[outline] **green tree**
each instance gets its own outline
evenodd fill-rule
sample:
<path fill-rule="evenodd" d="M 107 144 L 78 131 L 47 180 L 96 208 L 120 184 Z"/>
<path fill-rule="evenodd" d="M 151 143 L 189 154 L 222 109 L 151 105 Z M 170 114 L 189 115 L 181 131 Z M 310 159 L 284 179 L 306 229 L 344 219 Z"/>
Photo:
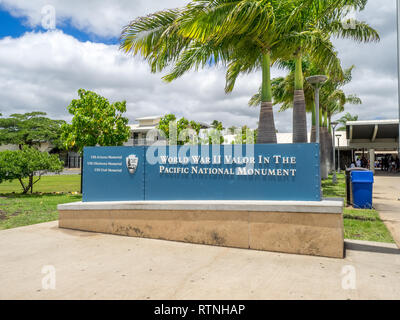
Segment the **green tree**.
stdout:
<path fill-rule="evenodd" d="M 354 27 L 350 28 L 344 24 L 344 20 L 350 9 L 355 11 L 364 9 L 368 0 L 296 0 L 292 1 L 293 9 L 286 23 L 288 39 L 296 45 L 296 49 L 293 53 L 293 59 L 295 62 L 295 78 L 293 120 L 293 142 L 298 143 L 307 142 L 306 104 L 304 94 L 304 79 L 302 67 L 303 55 L 310 55 L 312 61 L 324 69 L 330 70 L 330 73 L 340 73 L 340 63 L 333 45 L 330 40 L 331 37 L 337 37 L 348 38 L 360 42 L 380 41 L 377 31 L 364 22 L 354 21 Z"/>
<path fill-rule="evenodd" d="M 361 99 L 354 94 L 350 95 L 346 95 L 342 88 L 352 81 L 352 73 L 354 66 L 341 71 L 342 77 L 338 78 L 334 74 L 330 74 L 328 70 L 322 70 L 307 58 L 303 59 L 303 69 L 306 76 L 318 73 L 323 73 L 329 76 L 327 81 L 322 88 L 320 92 L 320 114 L 321 114 L 319 126 L 322 128 L 329 128 L 332 116 L 339 113 L 343 112 L 346 104 L 361 104 Z M 290 72 L 286 77 L 281 77 L 273 79 L 272 84 L 272 89 L 274 100 L 274 104 L 281 105 L 280 111 L 284 111 L 293 108 L 293 95 L 295 71 L 293 64 L 289 62 L 285 65 Z M 307 113 L 308 112 L 312 113 L 312 132 L 311 141 L 315 143 L 315 113 L 314 90 L 310 83 L 305 83 L 304 92 Z M 261 104 L 261 96 L 260 91 L 252 97 L 249 102 L 249 106 L 256 106 Z"/>
<path fill-rule="evenodd" d="M 345 70 L 343 79 L 339 81 L 334 81 L 330 79 L 325 83 L 321 90 L 320 100 L 321 104 L 320 114 L 323 121 L 322 125 L 320 125 L 323 140 L 322 141 L 321 147 L 325 147 L 324 154 L 328 168 L 325 170 L 326 174 L 323 178 L 327 178 L 328 172 L 330 170 L 334 170 L 333 165 L 333 139 L 331 129 L 331 120 L 334 115 L 341 113 L 345 110 L 345 105 L 350 104 L 362 104 L 362 100 L 355 95 L 346 95 L 342 88 L 352 80 L 352 74 L 353 66 Z"/>
<path fill-rule="evenodd" d="M 63 169 L 63 162 L 59 160 L 58 155 L 51 155 L 46 152 L 42 152 L 32 147 L 23 146 L 22 150 L 12 151 L 6 151 L 0 152 L 0 183 L 4 181 L 11 181 L 17 179 L 20 183 L 23 190 L 23 195 L 29 192 L 33 193 L 33 186 L 41 179 L 42 175 L 48 172 L 53 172 L 60 173 Z"/>
<path fill-rule="evenodd" d="M 172 72 L 163 79 L 170 82 L 190 70 L 220 64 L 228 65 L 226 92 L 232 91 L 239 75 L 261 69 L 262 73 L 261 108 L 258 134 L 260 143 L 276 143 L 276 131 L 273 117 L 270 72 L 271 63 L 290 57 L 295 61 L 295 75 L 294 142 L 306 142 L 306 119 L 303 92 L 303 76 L 301 68 L 302 54 L 309 53 L 318 64 L 333 69 L 340 64 L 330 39 L 330 35 L 349 37 L 359 41 L 367 41 L 379 38 L 375 30 L 363 23 L 357 23 L 355 29 L 350 30 L 343 28 L 341 20 L 349 7 L 362 9 L 367 0 L 252 0 L 234 1 L 230 0 L 208 1 L 192 1 L 185 8 L 163 11 L 135 20 L 124 29 L 121 38 L 121 47 L 123 51 L 144 56 L 149 62 L 153 72 L 160 71 L 172 64 Z"/>
<path fill-rule="evenodd" d="M 199 134 L 201 129 L 201 125 L 194 121 L 190 121 L 183 117 L 178 120 L 174 114 L 168 114 L 161 118 L 159 123 L 157 127 L 163 136 L 167 141 L 169 145 L 182 145 L 190 143 L 198 143 L 197 138 Z"/>
<path fill-rule="evenodd" d="M 221 64 L 228 65 L 226 84 L 225 89 L 227 93 L 233 90 L 237 77 L 242 73 L 247 73 L 257 70 L 262 70 L 263 104 L 260 112 L 259 131 L 259 143 L 276 143 L 276 134 L 270 90 L 270 77 L 271 55 L 281 56 L 287 49 L 288 43 L 283 46 L 279 40 L 280 33 L 277 29 L 277 20 L 281 21 L 287 2 L 278 0 L 260 1 L 242 1 L 222 0 L 220 1 L 193 1 L 184 8 L 159 12 L 147 17 L 142 17 L 134 21 L 123 30 L 121 46 L 122 51 L 143 55 L 149 62 L 153 72 L 161 71 L 169 65 L 173 65 L 172 72 L 163 78 L 167 81 L 171 81 L 181 76 L 190 69 Z"/>
<path fill-rule="evenodd" d="M 294 104 L 294 98 L 293 93 L 295 86 L 295 75 L 296 71 L 295 62 L 290 60 L 280 62 L 280 67 L 288 71 L 288 75 L 285 77 L 280 77 L 272 79 L 272 93 L 274 101 L 274 105 L 280 105 L 280 112 L 282 112 L 293 108 Z M 304 83 L 304 93 L 307 112 L 313 112 L 313 126 L 315 125 L 314 108 L 314 88 L 308 83 Z M 304 75 L 307 76 L 318 73 L 326 73 L 325 70 L 321 71 L 320 67 L 316 67 L 315 64 L 311 63 L 309 57 L 304 57 L 302 69 L 304 70 Z M 261 103 L 261 88 L 260 86 L 258 93 L 254 94 L 249 101 L 249 106 L 259 106 Z"/>
<path fill-rule="evenodd" d="M 206 137 L 204 141 L 201 142 L 204 144 L 210 144 L 208 145 L 215 144 L 223 144 L 225 141 L 224 136 L 224 132 L 225 128 L 223 126 L 222 122 L 221 122 L 217 120 L 213 120 L 211 124 L 211 128 L 207 130 L 206 135 Z"/>
<path fill-rule="evenodd" d="M 235 132 L 238 128 L 236 126 L 232 126 L 228 128 L 228 133 L 233 135 L 234 133 L 235 135 Z"/>
<path fill-rule="evenodd" d="M 332 116 L 344 112 L 346 105 L 350 104 L 354 105 L 358 105 L 362 104 L 362 100 L 358 96 L 354 94 L 348 95 L 343 91 L 343 87 L 352 81 L 352 72 L 355 66 L 352 66 L 344 71 L 344 76 L 342 80 L 333 81 L 333 79 L 329 79 L 324 85 L 321 90 L 321 103 L 324 114 L 324 121 L 323 126 L 327 128 L 330 132 L 331 125 L 332 120 Z"/>
<path fill-rule="evenodd" d="M 303 60 L 303 69 L 305 75 L 324 73 L 329 75 L 328 81 L 325 83 L 320 92 L 320 120 L 319 124 L 320 130 L 321 163 L 323 178 L 327 178 L 332 162 L 333 154 L 332 137 L 330 130 L 331 117 L 336 114 L 343 112 L 346 104 L 360 104 L 361 100 L 355 95 L 346 95 L 342 89 L 347 84 L 352 81 L 352 74 L 353 66 L 341 72 L 344 76 L 336 79 L 334 74 L 329 74 L 328 70 L 320 70 L 318 66 L 305 57 Z M 272 80 L 272 90 L 275 103 L 281 105 L 281 112 L 293 107 L 293 90 L 295 73 L 295 69 L 293 64 L 288 61 L 287 66 L 290 72 L 285 78 L 281 77 Z M 304 93 L 306 106 L 306 110 L 312 114 L 312 127 L 311 142 L 315 142 L 316 124 L 314 94 L 314 88 L 307 82 L 304 87 Z M 253 96 L 249 102 L 249 106 L 261 104 L 260 92 Z"/>
<path fill-rule="evenodd" d="M 237 134 L 235 138 L 235 144 L 256 144 L 258 135 L 257 130 L 253 130 L 247 126 L 246 125 L 242 127 L 241 130 L 240 134 Z"/>
<path fill-rule="evenodd" d="M 346 123 L 352 121 L 358 121 L 359 117 L 358 115 L 354 115 L 354 116 L 349 113 L 347 113 L 338 120 L 338 122 L 343 126 L 336 130 L 341 131 L 345 131 L 346 129 Z"/>
<path fill-rule="evenodd" d="M 220 145 L 224 143 L 225 141 L 223 130 L 218 128 L 209 128 L 206 132 L 206 136 L 201 142 L 201 144 L 206 145 L 214 145 L 212 144 Z"/>
<path fill-rule="evenodd" d="M 211 127 L 220 131 L 224 130 L 224 128 L 222 122 L 218 121 L 219 120 L 215 120 L 211 123 Z"/>
<path fill-rule="evenodd" d="M 74 99 L 68 107 L 68 111 L 73 117 L 71 124 L 64 124 L 62 127 L 62 137 L 65 148 L 74 148 L 81 152 L 85 146 L 121 146 L 129 139 L 130 133 L 130 129 L 127 125 L 130 120 L 122 115 L 126 112 L 126 102 L 116 102 L 112 104 L 105 98 L 93 92 L 81 89 L 78 91 L 79 99 Z"/>
<path fill-rule="evenodd" d="M 21 150 L 23 146 L 37 146 L 44 142 L 50 142 L 53 146 L 58 148 L 62 146 L 61 135 L 62 131 L 61 127 L 66 123 L 62 120 L 53 120 L 46 117 L 46 113 L 42 112 L 30 112 L 32 113 L 18 114 L 13 114 L 7 118 L 0 118 L 0 144 L 11 144 L 18 145 Z"/>

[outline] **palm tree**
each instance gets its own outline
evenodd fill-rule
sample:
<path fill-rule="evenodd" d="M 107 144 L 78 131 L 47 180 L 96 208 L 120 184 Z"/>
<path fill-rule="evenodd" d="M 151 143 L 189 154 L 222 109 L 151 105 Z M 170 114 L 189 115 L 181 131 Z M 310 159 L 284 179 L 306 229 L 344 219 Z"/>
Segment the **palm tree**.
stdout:
<path fill-rule="evenodd" d="M 295 76 L 294 99 L 293 122 L 293 142 L 298 143 L 307 142 L 306 107 L 306 103 L 304 93 L 304 80 L 302 66 L 302 56 L 307 53 L 316 64 L 335 72 L 340 70 L 340 63 L 330 39 L 331 36 L 350 38 L 359 42 L 378 41 L 379 37 L 378 33 L 365 23 L 357 21 L 355 29 L 349 29 L 344 27 L 342 22 L 343 18 L 348 12 L 349 8 L 356 10 L 363 10 L 368 0 L 299 0 L 293 2 L 293 9 L 292 13 L 287 21 L 287 30 L 290 40 L 297 44 L 297 48 L 293 53 L 293 58 L 295 62 Z"/>
<path fill-rule="evenodd" d="M 221 122 L 217 120 L 213 120 L 212 124 L 211 122 L 211 127 L 215 129 L 217 129 L 221 131 L 225 129 L 223 126 L 222 122 Z"/>
<path fill-rule="evenodd" d="M 358 121 L 359 117 L 358 115 L 354 115 L 354 116 L 349 113 L 347 113 L 338 120 L 337 121 L 343 126 L 336 130 L 341 131 L 345 131 L 346 129 L 346 123 L 350 121 Z"/>
<path fill-rule="evenodd" d="M 346 104 L 350 104 L 357 105 L 362 104 L 361 99 L 356 95 L 346 95 L 342 88 L 346 85 L 352 81 L 352 72 L 355 66 L 352 66 L 344 71 L 344 77 L 340 80 L 331 78 L 326 82 L 321 90 L 321 97 L 320 99 L 321 103 L 324 107 L 324 121 L 327 125 L 327 127 L 330 127 L 331 119 L 333 115 L 338 114 L 343 112 Z"/>
<path fill-rule="evenodd" d="M 280 113 L 289 109 L 293 109 L 295 96 L 292 95 L 295 87 L 296 67 L 296 63 L 293 61 L 288 61 L 286 62 L 281 62 L 280 66 L 289 70 L 289 74 L 284 78 L 282 77 L 274 79 L 272 88 L 275 104 L 281 104 Z M 315 142 L 316 124 L 314 96 L 314 89 L 307 81 L 304 85 L 304 100 L 307 112 L 312 113 L 312 127 L 311 142 Z M 304 56 L 302 62 L 302 69 L 305 76 L 309 76 L 315 74 L 325 74 L 326 72 L 322 70 L 314 63 L 310 62 L 310 57 Z M 321 167 L 323 168 L 327 160 L 324 130 L 321 129 L 320 141 L 321 147 L 321 153 L 320 157 L 321 161 Z M 252 97 L 249 103 L 250 106 L 255 105 L 260 103 L 259 97 L 259 93 Z M 339 77 L 343 72 L 340 68 L 339 73 Z M 324 170 L 321 170 L 323 177 L 325 177 Z M 322 126 L 322 122 L 320 120 L 320 127 Z M 332 79 L 336 74 L 332 74 Z"/>
<path fill-rule="evenodd" d="M 378 34 L 364 25 L 358 24 L 356 30 L 350 32 L 342 28 L 340 19 L 343 15 L 345 5 L 361 8 L 365 0 L 195 0 L 183 8 L 162 11 L 137 19 L 124 28 L 121 38 L 121 49 L 127 53 L 140 54 L 150 63 L 152 72 L 161 71 L 172 65 L 172 72 L 162 79 L 171 81 L 181 76 L 189 70 L 219 64 L 228 66 L 226 92 L 231 92 L 239 75 L 261 69 L 262 73 L 261 105 L 258 138 L 258 143 L 276 143 L 276 132 L 272 107 L 272 94 L 270 74 L 270 67 L 276 61 L 290 57 L 295 60 L 294 142 L 307 142 L 303 72 L 301 65 L 302 57 L 307 51 L 317 63 L 332 70 L 339 69 L 340 64 L 329 38 L 331 34 L 354 38 L 361 41 L 367 41 Z"/>
<path fill-rule="evenodd" d="M 219 0 L 221 1 L 196 1 L 192 3 L 207 3 L 200 12 L 196 6 L 196 12 L 191 14 L 193 18 L 190 23 L 186 20 L 183 24 L 182 30 L 185 36 L 194 37 L 201 40 L 196 46 L 192 47 L 190 52 L 182 54 L 171 73 L 163 78 L 168 81 L 174 80 L 192 67 L 198 67 L 201 62 L 203 66 L 212 58 L 215 47 L 224 52 L 224 61 L 227 66 L 226 83 L 225 90 L 227 94 L 233 91 L 238 75 L 249 73 L 261 69 L 262 74 L 261 89 L 261 103 L 257 142 L 263 144 L 277 142 L 272 100 L 271 83 L 271 66 L 278 57 L 285 56 L 287 48 L 290 48 L 290 44 L 283 42 L 279 28 L 283 23 L 284 18 L 287 13 L 287 6 L 288 2 L 276 0 L 260 1 L 251 0 L 245 1 Z M 205 45 L 211 48 L 210 52 L 204 52 Z"/>
<path fill-rule="evenodd" d="M 336 75 L 320 70 L 318 66 L 311 62 L 309 58 L 305 57 L 302 62 L 302 67 L 306 76 L 318 73 L 324 73 L 330 76 L 320 93 L 320 125 L 321 165 L 322 178 L 327 178 L 332 162 L 333 157 L 332 150 L 332 136 L 329 130 L 332 116 L 339 113 L 343 112 L 346 104 L 361 104 L 361 100 L 355 95 L 346 95 L 342 89 L 342 87 L 349 83 L 352 79 L 352 74 L 353 66 L 339 73 L 343 74 L 343 78 L 339 80 Z M 285 78 L 281 77 L 272 80 L 272 90 L 275 103 L 281 105 L 280 111 L 284 111 L 293 108 L 293 91 L 295 72 L 294 63 L 289 61 L 281 64 L 291 71 Z M 312 113 L 312 125 L 311 142 L 315 142 L 315 130 L 316 124 L 314 96 L 314 90 L 309 83 L 305 83 L 304 90 L 306 108 L 307 112 Z M 250 106 L 260 105 L 260 92 L 253 96 L 249 102 Z"/>
<path fill-rule="evenodd" d="M 228 133 L 232 135 L 236 133 L 235 132 L 238 128 L 236 126 L 232 126 L 228 128 Z"/>
<path fill-rule="evenodd" d="M 322 130 L 324 137 L 324 147 L 326 147 L 326 158 L 327 170 L 333 169 L 333 139 L 331 131 L 331 118 L 336 114 L 342 113 L 345 109 L 345 105 L 349 104 L 358 105 L 362 103 L 361 99 L 355 95 L 346 95 L 342 88 L 352 81 L 352 72 L 355 66 L 352 66 L 345 70 L 343 79 L 341 80 L 328 79 L 321 91 L 320 99 L 323 110 L 323 116 L 324 118 Z"/>
<path fill-rule="evenodd" d="M 365 0 L 314 0 L 268 1 L 246 0 L 242 1 L 222 0 L 212 1 L 196 1 L 208 4 L 195 19 L 193 23 L 186 24 L 185 36 L 194 36 L 203 40 L 203 45 L 208 42 L 203 39 L 211 39 L 216 40 L 213 45 L 224 42 L 228 39 L 230 44 L 235 43 L 235 47 L 231 56 L 228 70 L 226 91 L 231 92 L 238 76 L 242 73 L 248 73 L 254 70 L 256 64 L 261 65 L 263 80 L 260 94 L 262 99 L 260 115 L 258 139 L 259 143 L 276 143 L 276 138 L 272 107 L 272 93 L 270 75 L 270 64 L 289 57 L 295 60 L 293 129 L 294 133 L 293 143 L 307 142 L 307 132 L 303 72 L 301 65 L 303 54 L 308 53 L 322 68 L 328 68 L 333 72 L 341 72 L 340 63 L 330 39 L 331 34 L 350 36 L 348 32 L 343 30 L 341 20 L 347 7 L 361 8 Z M 194 59 L 191 63 L 185 57 L 179 67 L 165 79 L 172 80 L 179 76 L 190 67 L 199 63 Z M 365 39 L 377 35 L 375 31 L 364 25 L 358 24 L 362 27 L 355 31 L 356 39 Z M 253 51 L 249 57 L 249 50 Z"/>
<path fill-rule="evenodd" d="M 124 28 L 121 38 L 121 47 L 123 51 L 141 55 L 149 61 L 153 72 L 160 71 L 172 64 L 172 72 L 163 78 L 166 81 L 171 81 L 181 76 L 189 70 L 207 66 L 221 64 L 228 67 L 225 91 L 228 93 L 232 91 L 240 74 L 253 72 L 262 69 L 262 99 L 258 132 L 258 143 L 276 143 L 276 131 L 272 106 L 272 100 L 270 68 L 275 60 L 284 56 L 291 51 L 291 42 L 281 36 L 280 27 L 284 26 L 284 22 L 287 18 L 288 8 L 290 1 L 274 0 L 251 0 L 237 1 L 229 0 L 209 1 L 205 0 L 201 1 L 195 0 L 182 9 L 169 10 L 156 13 L 147 17 L 137 19 Z"/>
<path fill-rule="evenodd" d="M 272 90 L 274 101 L 274 105 L 280 105 L 280 112 L 282 112 L 293 108 L 294 104 L 294 98 L 293 93 L 295 86 L 295 72 L 296 74 L 295 62 L 290 60 L 291 61 L 280 61 L 279 66 L 289 71 L 289 74 L 285 77 L 276 78 L 272 80 Z M 316 74 L 329 74 L 331 78 L 340 78 L 343 73 L 342 69 L 336 70 L 336 73 L 328 72 L 322 69 L 314 63 L 310 61 L 310 56 L 303 56 L 302 65 L 303 74 L 307 77 Z M 312 113 L 312 135 L 311 142 L 315 142 L 315 125 L 316 127 L 315 118 L 314 90 L 311 84 L 305 82 L 303 87 L 305 100 L 306 110 L 308 113 Z M 249 102 L 249 106 L 256 106 L 260 104 L 260 91 L 252 97 Z"/>

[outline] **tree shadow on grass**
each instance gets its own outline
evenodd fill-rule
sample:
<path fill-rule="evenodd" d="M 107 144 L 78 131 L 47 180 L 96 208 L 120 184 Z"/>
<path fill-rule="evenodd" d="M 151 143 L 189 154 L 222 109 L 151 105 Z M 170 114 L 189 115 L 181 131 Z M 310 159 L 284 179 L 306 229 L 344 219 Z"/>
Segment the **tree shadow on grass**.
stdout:
<path fill-rule="evenodd" d="M 30 199 L 45 198 L 43 197 L 50 198 L 55 198 L 64 196 L 68 196 L 69 199 L 78 201 L 81 200 L 82 196 L 81 194 L 69 193 L 60 193 L 55 192 L 51 193 L 34 193 L 30 194 L 14 193 L 7 193 L 1 194 L 0 192 L 0 200 L 1 198 L 8 199 Z"/>

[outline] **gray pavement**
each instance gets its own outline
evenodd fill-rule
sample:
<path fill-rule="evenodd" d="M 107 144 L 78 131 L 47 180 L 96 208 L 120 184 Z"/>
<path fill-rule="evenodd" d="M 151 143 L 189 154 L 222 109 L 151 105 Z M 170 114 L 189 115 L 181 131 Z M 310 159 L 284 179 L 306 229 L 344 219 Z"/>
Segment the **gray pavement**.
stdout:
<path fill-rule="evenodd" d="M 57 221 L 9 230 L 0 231 L 0 299 L 400 299 L 400 251 L 395 245 L 357 241 L 347 241 L 347 257 L 343 260 L 206 246 L 156 240 L 135 238 L 59 229 Z M 50 289 L 53 282 L 55 289 Z"/>
<path fill-rule="evenodd" d="M 393 175 L 382 173 L 378 173 L 375 177 L 374 190 L 374 200 L 373 198 L 374 207 L 379 213 L 381 218 L 387 226 L 398 246 L 400 248 L 400 176 L 398 175 Z"/>
<path fill-rule="evenodd" d="M 47 176 L 62 175 L 80 175 L 81 173 L 81 169 L 77 169 L 75 168 L 67 169 L 67 168 L 62 171 L 63 172 L 57 173 L 55 173 L 49 172 L 43 175 Z"/>

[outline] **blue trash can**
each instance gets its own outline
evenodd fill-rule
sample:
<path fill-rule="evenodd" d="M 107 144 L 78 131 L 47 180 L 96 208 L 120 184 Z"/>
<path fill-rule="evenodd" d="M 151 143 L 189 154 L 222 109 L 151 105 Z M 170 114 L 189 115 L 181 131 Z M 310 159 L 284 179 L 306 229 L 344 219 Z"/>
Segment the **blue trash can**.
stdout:
<path fill-rule="evenodd" d="M 353 207 L 359 209 L 372 209 L 372 205 L 374 176 L 372 171 L 355 171 L 351 173 L 352 188 L 353 196 Z"/>

